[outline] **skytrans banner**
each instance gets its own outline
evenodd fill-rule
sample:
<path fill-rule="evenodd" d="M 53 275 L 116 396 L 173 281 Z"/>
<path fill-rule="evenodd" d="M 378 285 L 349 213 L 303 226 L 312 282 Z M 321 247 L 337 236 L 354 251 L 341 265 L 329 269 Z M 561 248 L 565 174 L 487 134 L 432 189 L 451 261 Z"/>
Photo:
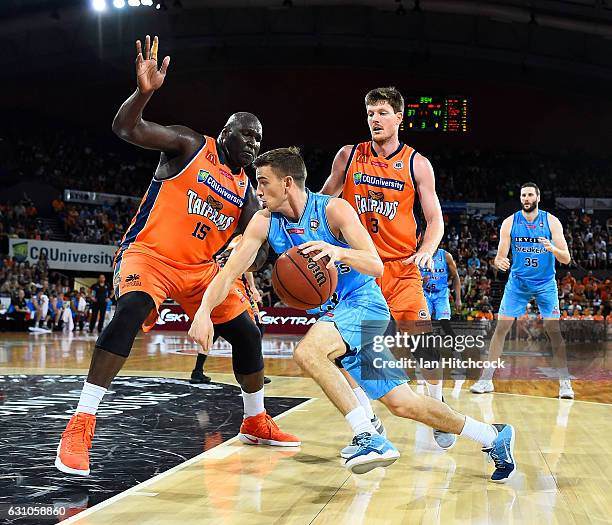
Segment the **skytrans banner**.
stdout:
<path fill-rule="evenodd" d="M 9 239 L 9 255 L 16 258 L 18 262 L 28 261 L 32 264 L 36 264 L 41 256 L 45 256 L 48 262 L 48 267 L 52 269 L 87 271 L 112 272 L 112 265 L 116 247 L 112 245 L 103 245 L 49 241 L 26 239 Z"/>

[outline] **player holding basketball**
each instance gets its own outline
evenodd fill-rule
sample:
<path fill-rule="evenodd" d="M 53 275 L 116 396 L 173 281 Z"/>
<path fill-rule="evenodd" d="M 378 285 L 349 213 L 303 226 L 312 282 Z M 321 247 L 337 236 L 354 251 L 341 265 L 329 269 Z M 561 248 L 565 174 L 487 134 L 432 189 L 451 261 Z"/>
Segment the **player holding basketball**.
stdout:
<path fill-rule="evenodd" d="M 521 209 L 505 219 L 502 224 L 497 254 L 494 263 L 497 268 L 503 271 L 511 270 L 501 301 L 496 328 L 491 340 L 488 359 L 496 360 L 502 355 L 505 338 L 516 318 L 522 316 L 530 299 L 534 296 L 544 322 L 544 328 L 551 342 L 555 366 L 559 373 L 559 398 L 574 398 L 567 367 L 566 350 L 559 323 L 560 313 L 557 286 L 555 275 L 555 259 L 564 264 L 569 264 L 571 258 L 559 219 L 548 212 L 539 209 L 540 191 L 535 183 L 529 182 L 522 185 L 520 197 Z M 469 389 L 474 393 L 483 393 L 495 391 L 492 380 L 494 369 L 484 368 L 481 379 Z M 507 257 L 510 247 L 512 251 L 512 264 Z"/>
<path fill-rule="evenodd" d="M 399 140 L 399 130 L 403 117 L 404 101 L 400 92 L 393 87 L 372 89 L 365 97 L 367 120 L 371 136 L 371 141 L 341 147 L 334 160 L 331 173 L 320 192 L 335 196 L 342 195 L 356 211 L 361 222 L 369 233 L 384 264 L 384 274 L 377 280 L 394 319 L 403 332 L 418 333 L 432 330 L 419 269 L 429 266 L 443 234 L 443 220 L 439 202 L 435 189 L 435 179 L 430 161 Z M 424 367 L 422 371 L 427 381 L 428 394 L 442 401 L 442 368 L 428 370 Z M 434 429 L 435 442 L 443 449 L 452 448 L 457 437 Z M 373 414 L 370 402 L 346 372 L 345 375 L 367 412 Z M 434 349 L 418 349 L 414 356 L 426 360 L 439 360 L 439 353 Z M 427 226 L 423 234 L 419 221 L 422 210 Z M 343 457 L 353 450 L 349 447 L 343 450 Z"/>
<path fill-rule="evenodd" d="M 96 411 L 111 382 L 126 361 L 140 327 L 147 331 L 154 327 L 160 305 L 168 297 L 175 299 L 192 319 L 200 303 L 205 289 L 220 269 L 212 259 L 236 231 L 242 231 L 259 208 L 256 197 L 243 168 L 254 160 L 260 147 L 262 128 L 258 119 L 250 113 L 237 113 L 232 115 L 216 140 L 182 126 L 164 126 L 142 119 L 142 112 L 154 92 L 162 86 L 170 60 L 167 56 L 158 70 L 157 57 L 158 40 L 146 36 L 144 55 L 137 41 L 137 89 L 120 108 L 113 123 L 115 133 L 128 142 L 147 148 L 161 151 L 160 162 L 148 189 L 117 251 L 114 266 L 114 284 L 118 300 L 115 315 L 97 340 L 88 375 L 75 412 L 62 435 L 55 465 L 63 472 L 81 475 L 89 475 L 89 453 L 96 423 Z M 249 435 L 248 442 L 292 446 L 300 445 L 298 438 L 281 432 L 264 410 L 263 365 L 260 333 L 246 311 L 249 306 L 242 285 L 238 280 L 227 297 L 211 314 L 217 332 L 232 345 L 234 374 L 242 389 L 245 418 L 241 427 L 241 435 Z M 258 254 L 255 264 L 261 264 L 268 254 L 264 248 Z"/>
<path fill-rule="evenodd" d="M 255 215 L 247 227 L 242 240 L 206 291 L 188 334 L 206 349 L 212 345 L 214 330 L 211 314 L 230 292 L 234 280 L 252 264 L 260 247 L 268 241 L 278 254 L 299 245 L 304 254 L 320 250 L 311 260 L 329 257 L 329 265 L 338 264 L 338 282 L 335 295 L 319 308 L 321 317 L 309 330 L 293 352 L 298 365 L 317 382 L 330 400 L 346 418 L 354 433 L 355 453 L 346 459 L 345 466 L 355 473 L 364 473 L 379 466 L 387 466 L 397 460 L 399 453 L 389 440 L 377 432 L 355 394 L 333 362 L 337 358 L 372 399 L 380 399 L 394 415 L 415 420 L 452 434 L 460 434 L 479 442 L 495 462 L 496 468 L 491 480 L 503 483 L 512 476 L 516 469 L 512 453 L 514 442 L 514 428 L 510 425 L 488 425 L 459 414 L 438 400 L 414 393 L 403 378 L 391 376 L 392 370 L 374 365 L 372 351 L 375 338 L 384 333 L 390 317 L 386 302 L 374 278 L 382 276 L 383 264 L 369 235 L 351 206 L 344 200 L 308 191 L 305 186 L 306 168 L 298 151 L 293 148 L 284 148 L 266 152 L 255 160 L 258 184 L 257 193 L 266 208 Z"/>

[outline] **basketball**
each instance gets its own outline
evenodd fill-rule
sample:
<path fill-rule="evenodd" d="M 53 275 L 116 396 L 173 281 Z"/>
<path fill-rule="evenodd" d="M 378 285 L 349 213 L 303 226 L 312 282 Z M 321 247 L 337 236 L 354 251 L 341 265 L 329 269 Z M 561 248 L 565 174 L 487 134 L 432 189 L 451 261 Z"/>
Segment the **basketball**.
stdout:
<path fill-rule="evenodd" d="M 280 256 L 274 266 L 272 274 L 272 284 L 277 294 L 284 303 L 291 307 L 303 310 L 315 308 L 326 302 L 335 291 L 338 279 L 336 267 L 326 268 L 330 258 L 326 257 L 314 262 L 313 257 L 320 252 L 316 250 L 304 255 L 297 247 L 292 247 Z"/>

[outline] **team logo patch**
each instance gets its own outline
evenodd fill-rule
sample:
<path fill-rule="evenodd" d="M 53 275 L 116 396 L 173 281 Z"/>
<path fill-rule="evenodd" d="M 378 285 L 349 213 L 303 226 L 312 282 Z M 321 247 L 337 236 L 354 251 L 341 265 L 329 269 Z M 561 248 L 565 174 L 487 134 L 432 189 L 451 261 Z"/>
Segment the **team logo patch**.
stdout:
<path fill-rule="evenodd" d="M 207 204 L 214 210 L 218 211 L 222 209 L 224 205 L 220 202 L 216 200 L 210 195 L 209 195 L 206 200 Z"/>
<path fill-rule="evenodd" d="M 404 165 L 402 160 L 398 160 L 400 161 L 396 161 L 393 166 L 395 168 L 393 169 L 399 170 L 403 169 Z"/>
<path fill-rule="evenodd" d="M 384 199 L 384 193 L 371 190 L 368 190 L 368 197 L 374 200 L 381 201 L 385 200 Z"/>
<path fill-rule="evenodd" d="M 366 184 L 372 186 L 395 190 L 399 191 L 403 191 L 404 187 L 404 182 L 399 180 L 375 176 L 371 175 L 361 172 L 357 172 L 353 174 L 353 178 L 355 185 Z"/>
<path fill-rule="evenodd" d="M 319 226 L 319 222 L 317 219 L 313 218 L 311 218 L 310 221 L 310 228 L 312 231 L 316 231 L 317 230 Z"/>
<path fill-rule="evenodd" d="M 424 320 L 428 318 L 428 314 L 425 310 L 421 309 L 418 313 L 419 318 Z"/>
<path fill-rule="evenodd" d="M 245 187 L 246 185 L 246 181 L 242 180 L 240 181 L 238 181 L 238 186 L 241 187 Z"/>

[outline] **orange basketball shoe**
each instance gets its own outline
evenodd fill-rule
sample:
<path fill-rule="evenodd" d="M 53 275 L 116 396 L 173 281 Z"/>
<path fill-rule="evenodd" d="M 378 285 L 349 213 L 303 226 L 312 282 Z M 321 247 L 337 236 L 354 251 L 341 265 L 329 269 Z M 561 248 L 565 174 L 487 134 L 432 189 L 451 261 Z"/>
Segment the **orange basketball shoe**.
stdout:
<path fill-rule="evenodd" d="M 252 445 L 268 445 L 286 447 L 296 447 L 301 445 L 301 441 L 295 436 L 282 432 L 274 420 L 264 411 L 259 414 L 245 418 L 242 423 L 238 436 L 241 442 Z"/>
<path fill-rule="evenodd" d="M 87 476 L 90 472 L 89 463 L 89 455 L 88 451 L 91 447 L 96 424 L 96 416 L 84 412 L 80 412 L 73 415 L 61 437 L 60 443 L 58 446 L 55 464 L 56 468 L 65 473 Z"/>

